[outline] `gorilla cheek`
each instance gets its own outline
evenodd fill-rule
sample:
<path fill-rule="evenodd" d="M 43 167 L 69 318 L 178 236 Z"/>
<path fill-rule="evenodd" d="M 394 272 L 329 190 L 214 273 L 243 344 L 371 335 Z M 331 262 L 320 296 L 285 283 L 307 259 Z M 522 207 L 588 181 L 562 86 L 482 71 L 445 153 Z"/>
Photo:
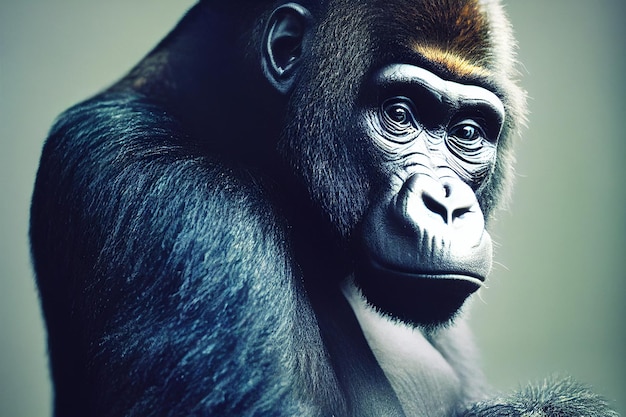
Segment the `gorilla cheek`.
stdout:
<path fill-rule="evenodd" d="M 480 288 L 491 268 L 492 258 L 492 241 L 484 226 L 484 219 L 477 200 L 471 188 L 456 177 L 437 180 L 427 174 L 413 174 L 396 190 L 388 190 L 370 209 L 362 222 L 360 255 L 355 276 L 356 283 L 363 291 L 368 301 L 381 311 L 404 321 L 417 324 L 436 324 L 451 319 L 468 296 Z"/>

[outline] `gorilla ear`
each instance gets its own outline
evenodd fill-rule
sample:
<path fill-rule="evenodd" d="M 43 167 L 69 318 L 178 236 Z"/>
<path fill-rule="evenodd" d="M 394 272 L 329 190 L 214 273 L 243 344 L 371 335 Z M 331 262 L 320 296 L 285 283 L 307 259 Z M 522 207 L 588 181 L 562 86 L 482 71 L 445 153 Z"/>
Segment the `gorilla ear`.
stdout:
<path fill-rule="evenodd" d="M 312 17 L 309 11 L 301 5 L 294 3 L 287 3 L 277 8 L 270 17 L 264 35 L 262 57 L 262 63 L 264 74 L 271 84 L 280 92 L 286 94 L 292 87 L 297 74 L 296 70 L 299 65 L 306 39 L 312 24 Z"/>

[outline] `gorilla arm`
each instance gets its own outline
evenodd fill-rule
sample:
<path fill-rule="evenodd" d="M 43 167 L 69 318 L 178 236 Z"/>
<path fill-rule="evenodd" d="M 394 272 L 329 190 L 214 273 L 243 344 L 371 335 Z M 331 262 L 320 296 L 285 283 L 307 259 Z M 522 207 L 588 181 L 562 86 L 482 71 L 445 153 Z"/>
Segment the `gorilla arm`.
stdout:
<path fill-rule="evenodd" d="M 290 280 L 290 265 L 286 264 L 281 229 L 272 219 L 270 207 L 255 188 L 221 166 L 184 148 L 184 134 L 164 111 L 143 99 L 116 93 L 83 104 L 67 112 L 55 126 L 45 146 L 32 207 L 32 241 L 43 304 L 47 316 L 55 382 L 57 415 L 182 415 L 194 410 L 206 415 L 271 414 L 292 415 L 290 386 L 298 350 L 294 346 L 292 329 L 306 313 L 306 306 L 295 306 L 298 295 Z M 266 384 L 266 375 L 272 375 L 276 383 Z M 305 342 L 315 346 L 315 335 Z"/>

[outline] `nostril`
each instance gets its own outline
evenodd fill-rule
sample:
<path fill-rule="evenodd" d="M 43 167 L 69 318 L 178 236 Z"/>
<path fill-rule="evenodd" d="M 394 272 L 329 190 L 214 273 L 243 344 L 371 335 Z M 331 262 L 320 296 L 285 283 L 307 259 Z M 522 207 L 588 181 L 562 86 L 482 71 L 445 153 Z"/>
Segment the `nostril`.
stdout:
<path fill-rule="evenodd" d="M 445 205 L 429 194 L 428 192 L 424 191 L 422 194 L 422 199 L 425 206 L 429 211 L 441 216 L 445 223 L 448 223 L 448 211 Z"/>
<path fill-rule="evenodd" d="M 461 207 L 463 208 L 458 208 L 453 211 L 452 216 L 452 221 L 462 218 L 465 214 L 470 212 L 471 211 L 471 207 Z"/>

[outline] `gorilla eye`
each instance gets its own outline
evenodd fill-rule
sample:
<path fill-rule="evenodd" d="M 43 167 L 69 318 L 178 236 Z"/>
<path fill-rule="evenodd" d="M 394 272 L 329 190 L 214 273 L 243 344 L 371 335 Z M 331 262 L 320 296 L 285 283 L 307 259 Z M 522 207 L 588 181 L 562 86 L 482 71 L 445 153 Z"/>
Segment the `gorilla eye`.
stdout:
<path fill-rule="evenodd" d="M 496 145 L 489 140 L 481 124 L 473 119 L 465 119 L 450 128 L 447 137 L 445 141 L 447 148 L 454 157 L 449 160 L 450 164 L 461 177 L 470 184 L 477 186 L 488 174 L 495 160 L 496 154 Z"/>
<path fill-rule="evenodd" d="M 449 131 L 449 135 L 455 138 L 460 141 L 465 142 L 479 141 L 482 139 L 486 139 L 486 135 L 481 127 L 478 123 L 473 120 L 468 119 L 461 122 L 453 126 Z"/>
<path fill-rule="evenodd" d="M 385 110 L 386 114 L 392 122 L 401 125 L 407 123 L 408 119 L 408 113 L 407 109 L 403 106 L 398 104 L 394 104 Z"/>
<path fill-rule="evenodd" d="M 386 138 L 394 142 L 402 143 L 406 143 L 413 139 L 418 131 L 413 109 L 414 107 L 412 101 L 405 97 L 395 97 L 385 101 L 382 105 L 380 111 L 380 123 Z"/>
<path fill-rule="evenodd" d="M 455 131 L 455 136 L 465 140 L 476 140 L 479 135 L 478 129 L 474 126 L 470 125 L 465 125 L 460 128 L 456 133 Z"/>

